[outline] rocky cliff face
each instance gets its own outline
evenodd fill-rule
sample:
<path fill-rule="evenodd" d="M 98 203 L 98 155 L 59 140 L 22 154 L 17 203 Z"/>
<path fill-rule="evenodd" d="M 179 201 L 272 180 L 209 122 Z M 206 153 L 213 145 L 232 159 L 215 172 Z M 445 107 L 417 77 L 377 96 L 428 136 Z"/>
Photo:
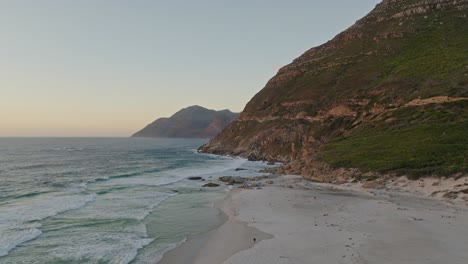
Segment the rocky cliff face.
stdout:
<path fill-rule="evenodd" d="M 310 176 L 320 167 L 322 171 L 340 167 L 357 168 L 361 171 L 393 172 L 420 175 L 432 173 L 448 174 L 467 171 L 466 155 L 468 143 L 463 131 L 468 131 L 467 99 L 468 93 L 468 0 L 383 0 L 373 11 L 327 43 L 309 50 L 279 71 L 247 105 L 239 118 L 199 150 L 206 152 L 225 155 L 237 155 L 257 160 L 272 160 L 286 162 L 285 171 Z"/>
<path fill-rule="evenodd" d="M 190 106 L 192 107 L 185 108 L 176 113 L 171 118 L 162 118 L 158 119 L 133 135 L 132 137 L 154 137 L 177 138 L 211 138 L 216 135 L 239 116 L 239 114 L 226 110 L 219 111 L 211 110 L 198 106 Z"/>

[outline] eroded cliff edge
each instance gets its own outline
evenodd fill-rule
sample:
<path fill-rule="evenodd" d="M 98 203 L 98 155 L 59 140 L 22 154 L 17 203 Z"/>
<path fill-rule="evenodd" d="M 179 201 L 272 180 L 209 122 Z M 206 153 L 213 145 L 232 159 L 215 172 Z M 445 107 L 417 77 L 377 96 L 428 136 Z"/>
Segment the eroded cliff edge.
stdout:
<path fill-rule="evenodd" d="M 307 177 L 333 178 L 338 170 L 350 177 L 367 172 L 406 174 L 416 176 L 433 174 L 444 175 L 467 174 L 468 127 L 468 0 L 385 0 L 366 16 L 325 44 L 311 49 L 280 70 L 246 106 L 239 118 L 208 143 L 200 148 L 202 152 L 246 157 L 255 160 L 270 160 L 284 162 L 283 172 L 299 174 Z"/>

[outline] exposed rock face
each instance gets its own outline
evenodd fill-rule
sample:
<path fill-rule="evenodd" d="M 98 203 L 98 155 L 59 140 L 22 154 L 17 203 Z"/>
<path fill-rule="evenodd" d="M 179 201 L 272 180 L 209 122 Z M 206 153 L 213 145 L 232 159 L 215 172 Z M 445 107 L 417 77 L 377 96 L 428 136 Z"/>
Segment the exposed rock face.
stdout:
<path fill-rule="evenodd" d="M 463 165 L 463 158 L 457 157 L 445 163 L 458 162 L 450 169 L 434 166 L 424 170 L 425 166 L 432 166 L 430 161 L 425 161 L 416 166 L 399 161 L 392 165 L 381 162 L 373 167 L 364 161 L 343 158 L 347 146 L 357 144 L 350 149 L 366 156 L 391 160 L 394 155 L 390 150 L 387 155 L 380 150 L 396 146 L 389 139 L 408 141 L 404 147 L 419 149 L 410 155 L 423 155 L 427 152 L 436 152 L 434 160 L 452 151 L 450 149 L 422 150 L 419 146 L 425 142 L 429 147 L 441 143 L 431 141 L 438 136 L 430 135 L 427 128 L 436 125 L 443 132 L 456 138 L 461 130 L 468 128 L 468 113 L 466 109 L 468 96 L 468 0 L 384 0 L 369 14 L 325 44 L 307 51 L 288 65 L 283 67 L 247 105 L 239 118 L 208 143 L 199 149 L 204 152 L 226 155 L 237 155 L 256 160 L 266 160 L 279 161 L 292 164 L 287 171 L 310 177 L 317 169 L 317 161 L 327 171 L 341 167 L 356 167 L 362 170 L 399 171 L 404 165 L 421 173 L 467 171 L 467 164 Z M 428 140 L 411 142 L 399 132 L 405 129 L 412 131 L 409 136 Z M 382 138 L 382 147 L 376 143 L 366 142 L 362 135 Z M 421 115 L 432 111 L 442 111 L 447 114 L 446 121 L 434 115 Z M 442 96 L 456 99 L 438 103 L 427 98 L 438 98 Z M 466 149 L 467 139 L 460 139 L 462 149 Z M 415 101 L 429 103 L 420 105 L 411 102 Z M 359 139 L 361 143 L 352 143 Z"/>
<path fill-rule="evenodd" d="M 219 111 L 211 110 L 198 106 L 192 106 L 181 110 L 169 118 L 162 118 L 158 119 L 133 135 L 132 137 L 152 137 L 175 138 L 212 138 L 239 116 L 239 114 L 226 110 Z"/>

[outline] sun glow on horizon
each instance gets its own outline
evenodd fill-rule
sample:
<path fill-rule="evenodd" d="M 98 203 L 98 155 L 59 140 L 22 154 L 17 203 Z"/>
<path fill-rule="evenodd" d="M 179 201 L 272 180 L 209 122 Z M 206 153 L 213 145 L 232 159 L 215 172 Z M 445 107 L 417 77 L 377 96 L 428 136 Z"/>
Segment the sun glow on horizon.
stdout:
<path fill-rule="evenodd" d="M 380 0 L 347 1 L 337 0 L 324 2 L 318 1 L 296 0 L 292 2 L 263 0 L 230 2 L 210 0 L 188 2 L 172 1 L 62 1 L 58 0 L 28 1 L 0 1 L 0 40 L 2 44 L 0 66 L 0 136 L 129 136 L 157 118 L 166 117 L 187 106 L 198 105 L 212 109 L 228 109 L 238 113 L 277 71 L 280 65 L 285 65 L 310 48 L 325 42 L 371 10 Z"/>

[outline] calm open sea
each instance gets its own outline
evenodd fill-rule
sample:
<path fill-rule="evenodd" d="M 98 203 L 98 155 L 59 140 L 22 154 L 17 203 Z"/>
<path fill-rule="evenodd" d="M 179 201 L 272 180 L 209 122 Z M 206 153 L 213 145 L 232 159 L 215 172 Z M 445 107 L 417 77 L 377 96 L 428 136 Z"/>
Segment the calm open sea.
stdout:
<path fill-rule="evenodd" d="M 0 263 L 157 263 L 164 253 L 182 242 L 189 236 L 204 232 L 218 225 L 223 215 L 212 206 L 215 201 L 223 198 L 227 192 L 225 188 L 200 188 L 206 182 L 186 180 L 190 176 L 201 176 L 208 180 L 227 175 L 252 176 L 261 175 L 258 171 L 268 166 L 263 163 L 196 153 L 196 149 L 207 141 L 196 139 L 79 138 L 78 138 L 0 138 Z M 236 167 L 248 170 L 235 171 Z"/>

